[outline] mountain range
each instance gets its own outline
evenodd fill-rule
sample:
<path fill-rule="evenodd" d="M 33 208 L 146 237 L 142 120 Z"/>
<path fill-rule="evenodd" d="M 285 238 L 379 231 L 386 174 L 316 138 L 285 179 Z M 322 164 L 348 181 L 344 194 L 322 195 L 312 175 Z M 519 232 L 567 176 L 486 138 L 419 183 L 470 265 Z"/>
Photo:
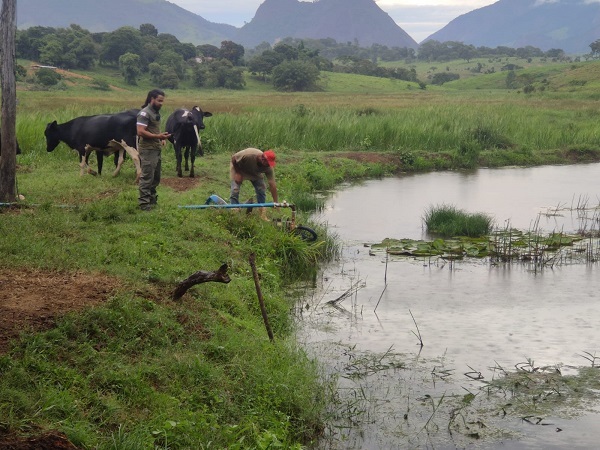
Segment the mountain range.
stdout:
<path fill-rule="evenodd" d="M 456 18 L 440 30 L 430 36 L 425 40 L 456 41 L 474 45 L 491 47 L 504 46 L 515 48 L 527 46 L 534 46 L 546 51 L 552 48 L 559 48 L 569 53 L 590 53 L 589 45 L 600 38 L 600 2 L 592 0 L 500 0 L 493 4 L 470 12 Z"/>
<path fill-rule="evenodd" d="M 365 47 L 375 44 L 402 47 L 418 48 L 418 44 L 380 8 L 374 0 L 321 0 L 310 2 L 295 0 L 266 0 L 259 6 L 253 19 L 240 28 L 231 25 L 214 23 L 165 0 L 17 0 L 17 25 L 19 29 L 35 26 L 64 27 L 74 23 L 93 32 L 111 31 L 126 25 L 136 27 L 144 23 L 151 23 L 162 33 L 172 34 L 182 42 L 219 45 L 223 40 L 231 40 L 250 49 L 263 42 L 273 44 L 284 37 L 307 38 L 332 38 L 341 43 L 350 42 Z M 569 53 L 590 53 L 589 45 L 600 37 L 600 2 L 593 0 L 500 0 L 495 3 L 460 16 L 425 40 L 455 41 L 478 46 L 495 46 L 522 47 L 530 45 L 545 50 L 560 48 Z"/>

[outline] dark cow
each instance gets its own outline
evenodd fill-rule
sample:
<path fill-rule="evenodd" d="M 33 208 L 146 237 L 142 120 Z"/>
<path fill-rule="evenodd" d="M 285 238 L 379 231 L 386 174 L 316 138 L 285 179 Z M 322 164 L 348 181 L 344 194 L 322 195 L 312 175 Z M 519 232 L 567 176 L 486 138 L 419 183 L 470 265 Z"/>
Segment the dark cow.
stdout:
<path fill-rule="evenodd" d="M 207 112 L 203 112 L 200 107 L 194 106 L 191 110 L 185 109 L 176 109 L 168 118 L 166 124 L 166 132 L 170 133 L 169 141 L 173 144 L 175 150 L 177 165 L 177 173 L 178 177 L 182 177 L 182 149 L 185 149 L 185 171 L 190 170 L 190 177 L 194 177 L 194 164 L 197 151 L 199 156 L 203 156 L 203 151 L 199 131 L 205 128 L 203 121 L 204 117 L 211 117 L 213 113 Z M 191 169 L 188 165 L 188 158 L 191 158 Z"/>
<path fill-rule="evenodd" d="M 141 169 L 136 144 L 137 139 L 136 120 L 138 110 L 134 109 L 118 113 L 78 117 L 62 124 L 57 124 L 56 120 L 47 125 L 45 131 L 48 152 L 53 151 L 61 141 L 78 152 L 82 175 L 87 167 L 89 172 L 94 173 L 88 167 L 89 156 L 93 150 L 97 152 L 98 174 L 102 173 L 103 154 L 110 154 L 118 152 L 118 160 L 116 169 L 112 176 L 116 176 L 119 172 L 126 152 L 130 155 L 135 164 L 138 180 L 141 173 Z"/>
<path fill-rule="evenodd" d="M 18 141 L 16 143 L 16 155 L 21 154 L 21 150 L 19 146 Z M 0 135 L 0 156 L 1 154 L 1 133 Z"/>

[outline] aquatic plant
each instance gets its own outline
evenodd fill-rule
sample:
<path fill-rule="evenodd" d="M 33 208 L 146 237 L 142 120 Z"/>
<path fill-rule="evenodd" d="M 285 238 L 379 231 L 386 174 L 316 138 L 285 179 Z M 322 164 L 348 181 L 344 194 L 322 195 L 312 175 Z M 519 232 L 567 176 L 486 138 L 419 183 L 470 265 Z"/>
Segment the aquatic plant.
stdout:
<path fill-rule="evenodd" d="M 428 232 L 448 237 L 458 236 L 479 237 L 486 235 L 491 231 L 493 224 L 493 219 L 488 215 L 481 213 L 471 214 L 457 208 L 455 206 L 442 204 L 443 205 L 430 206 L 425 213 L 423 219 Z"/>

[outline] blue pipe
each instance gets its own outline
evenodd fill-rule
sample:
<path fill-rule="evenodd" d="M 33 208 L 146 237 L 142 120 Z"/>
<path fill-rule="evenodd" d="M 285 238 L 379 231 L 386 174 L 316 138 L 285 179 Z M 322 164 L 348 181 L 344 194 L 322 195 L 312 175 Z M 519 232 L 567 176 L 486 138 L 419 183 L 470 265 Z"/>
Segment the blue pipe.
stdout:
<path fill-rule="evenodd" d="M 40 204 L 31 204 L 19 202 L 7 203 L 0 202 L 0 207 L 22 206 L 27 207 L 38 207 L 42 205 Z M 66 205 L 62 204 L 64 205 L 50 205 L 52 206 L 60 208 L 76 208 L 79 206 L 75 205 Z"/>
<path fill-rule="evenodd" d="M 222 209 L 245 208 L 272 207 L 292 207 L 294 206 L 287 203 L 277 203 L 271 202 L 269 203 L 254 203 L 246 204 L 248 203 L 240 204 L 221 204 L 187 205 L 179 205 L 179 208 L 192 209 L 207 209 L 218 208 Z"/>

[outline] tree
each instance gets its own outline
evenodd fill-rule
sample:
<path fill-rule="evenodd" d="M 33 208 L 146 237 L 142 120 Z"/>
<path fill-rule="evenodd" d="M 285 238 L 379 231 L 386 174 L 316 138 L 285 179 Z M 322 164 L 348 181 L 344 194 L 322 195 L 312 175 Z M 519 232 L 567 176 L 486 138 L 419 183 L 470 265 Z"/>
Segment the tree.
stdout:
<path fill-rule="evenodd" d="M 515 89 L 516 87 L 516 78 L 517 78 L 515 73 L 512 69 L 507 73 L 506 80 L 506 87 L 509 89 Z"/>
<path fill-rule="evenodd" d="M 18 30 L 16 38 L 16 52 L 17 58 L 20 58 L 39 61 L 39 49 L 43 42 L 45 36 L 54 33 L 54 29 L 49 27 L 36 26 L 23 30 Z"/>
<path fill-rule="evenodd" d="M 432 78 L 431 83 L 435 85 L 441 85 L 447 82 L 459 79 L 460 78 L 459 74 L 446 72 L 441 72 L 443 73 L 438 73 L 434 74 Z"/>
<path fill-rule="evenodd" d="M 16 198 L 16 89 L 15 68 L 16 0 L 3 0 L 0 15 L 0 79 L 1 101 L 0 147 L 2 151 L 0 155 L 0 202 L 14 202 Z"/>
<path fill-rule="evenodd" d="M 98 56 L 97 45 L 93 41 L 90 35 L 82 36 L 78 41 L 72 43 L 72 51 L 74 52 L 76 61 L 76 67 L 86 70 L 90 69 L 93 67 Z"/>
<path fill-rule="evenodd" d="M 163 88 L 172 89 L 177 89 L 179 85 L 179 78 L 176 72 L 171 68 L 167 68 L 165 72 L 161 78 L 159 85 L 159 87 Z"/>
<path fill-rule="evenodd" d="M 466 60 L 467 63 L 469 63 L 471 59 L 477 57 L 477 52 L 474 46 L 472 45 L 463 45 L 459 50 L 459 54 L 460 58 Z"/>
<path fill-rule="evenodd" d="M 102 44 L 102 49 L 100 53 L 100 58 L 103 63 L 111 65 L 117 65 L 119 62 L 119 58 L 126 53 L 132 53 L 138 55 L 142 54 L 143 43 L 140 31 L 132 27 L 125 26 L 105 35 Z"/>
<path fill-rule="evenodd" d="M 285 91 L 306 91 L 314 88 L 319 76 L 319 71 L 313 63 L 301 61 L 285 61 L 273 69 L 273 84 L 277 89 Z"/>
<path fill-rule="evenodd" d="M 124 78 L 127 83 L 131 85 L 137 85 L 137 78 L 141 75 L 141 71 L 140 56 L 136 54 L 130 53 L 125 53 L 119 57 L 119 67 Z"/>
<path fill-rule="evenodd" d="M 166 71 L 166 68 L 158 63 L 154 62 L 148 65 L 148 70 L 150 77 L 151 80 L 153 84 L 160 85 L 162 77 Z"/>
<path fill-rule="evenodd" d="M 262 54 L 251 59 L 248 64 L 248 68 L 252 73 L 259 74 L 265 80 L 267 75 L 270 75 L 275 67 L 283 62 L 284 58 L 282 54 L 271 50 L 265 50 Z"/>
<path fill-rule="evenodd" d="M 205 86 L 207 77 L 207 71 L 203 68 L 201 64 L 195 64 L 193 67 L 193 76 L 192 80 L 195 87 L 201 87 Z"/>
<path fill-rule="evenodd" d="M 546 51 L 545 56 L 551 58 L 563 58 L 565 55 L 564 51 L 561 49 L 557 49 L 553 48 Z"/>
<path fill-rule="evenodd" d="M 192 58 L 194 58 L 197 54 L 196 48 L 193 44 L 189 43 L 181 43 L 176 50 L 183 58 L 186 61 Z"/>
<path fill-rule="evenodd" d="M 185 66 L 183 58 L 181 55 L 172 50 L 168 50 L 163 52 L 156 58 L 155 62 L 163 66 L 173 69 L 177 76 L 180 80 L 184 78 L 185 74 Z"/>
<path fill-rule="evenodd" d="M 285 60 L 298 60 L 298 49 L 293 47 L 290 45 L 282 43 L 278 43 L 280 44 L 275 45 L 273 49 L 275 52 L 281 54 Z"/>
<path fill-rule="evenodd" d="M 140 25 L 139 29 L 142 36 L 148 36 L 157 37 L 158 35 L 158 31 L 156 27 L 152 24 L 148 23 L 145 23 Z"/>
<path fill-rule="evenodd" d="M 203 85 L 211 87 L 221 87 L 229 89 L 243 89 L 245 83 L 242 69 L 234 67 L 230 61 L 225 59 L 221 59 L 212 61 L 208 63 L 198 64 L 194 70 L 194 82 L 196 86 Z"/>
<path fill-rule="evenodd" d="M 591 49 L 591 53 L 592 57 L 596 58 L 600 57 L 600 38 L 589 45 Z"/>
<path fill-rule="evenodd" d="M 220 57 L 228 60 L 234 65 L 239 65 L 241 62 L 245 51 L 243 46 L 235 43 L 231 41 L 222 41 L 220 51 Z"/>
<path fill-rule="evenodd" d="M 64 60 L 64 50 L 62 44 L 59 39 L 56 35 L 50 35 L 45 39 L 45 43 L 40 48 L 40 52 L 39 59 L 41 63 L 48 65 L 61 66 L 65 66 L 69 68 L 70 64 L 63 64 Z"/>
<path fill-rule="evenodd" d="M 142 66 L 145 68 L 151 63 L 157 59 L 161 52 L 161 51 L 156 41 L 154 40 L 144 43 L 141 56 L 140 54 Z"/>
<path fill-rule="evenodd" d="M 197 51 L 198 54 L 203 56 L 206 58 L 218 58 L 220 55 L 220 49 L 217 47 L 213 45 L 209 44 L 202 44 L 204 45 L 199 45 L 196 47 Z"/>

